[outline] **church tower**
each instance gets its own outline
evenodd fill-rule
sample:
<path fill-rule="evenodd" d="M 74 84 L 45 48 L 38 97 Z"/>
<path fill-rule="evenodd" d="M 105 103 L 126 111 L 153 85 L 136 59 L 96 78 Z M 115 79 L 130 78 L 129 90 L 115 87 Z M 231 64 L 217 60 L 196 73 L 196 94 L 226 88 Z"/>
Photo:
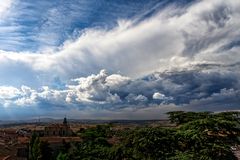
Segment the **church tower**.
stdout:
<path fill-rule="evenodd" d="M 67 126 L 68 122 L 67 124 L 67 118 L 65 117 L 63 121 L 63 124 Z"/>

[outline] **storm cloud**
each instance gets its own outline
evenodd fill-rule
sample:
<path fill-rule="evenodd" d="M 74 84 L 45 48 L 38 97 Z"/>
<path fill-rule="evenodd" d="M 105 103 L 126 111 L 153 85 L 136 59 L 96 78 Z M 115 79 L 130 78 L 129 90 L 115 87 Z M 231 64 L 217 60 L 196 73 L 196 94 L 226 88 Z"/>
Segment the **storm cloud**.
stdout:
<path fill-rule="evenodd" d="M 135 16 L 128 18 L 123 12 L 121 16 L 115 15 L 115 23 L 111 23 L 111 27 L 92 26 L 76 31 L 72 35 L 62 41 L 61 26 L 48 43 L 42 42 L 47 40 L 46 35 L 56 29 L 45 27 L 57 24 L 54 17 L 59 17 L 59 10 L 52 8 L 46 12 L 50 17 L 40 26 L 41 33 L 34 38 L 38 38 L 37 50 L 18 49 L 14 50 L 5 50 L 6 45 L 1 47 L 0 56 L 0 108 L 7 110 L 20 110 L 25 112 L 27 108 L 33 108 L 42 113 L 53 111 L 57 109 L 62 112 L 70 110 L 82 111 L 86 114 L 90 111 L 95 111 L 96 115 L 103 111 L 102 115 L 123 112 L 127 115 L 132 116 L 129 112 L 138 112 L 140 116 L 147 110 L 152 113 L 157 109 L 160 113 L 162 106 L 164 111 L 177 109 L 202 110 L 211 110 L 215 111 L 232 109 L 239 110 L 240 74 L 240 45 L 239 41 L 240 33 L 240 2 L 235 0 L 200 0 L 187 3 L 180 2 L 158 3 L 157 8 L 152 4 L 147 5 L 150 13 L 144 9 L 139 13 L 134 11 Z M 7 8 L 16 9 L 10 0 L 8 5 L 0 6 L 0 18 Z M 23 11 L 18 15 L 9 13 L 5 15 L 11 20 L 21 15 Z M 23 26 L 15 26 L 12 31 L 17 30 Z M 17 46 L 20 41 L 16 39 L 13 44 Z M 5 29 L 0 27 L 2 34 Z M 24 7 L 30 3 L 23 3 Z M 78 15 L 76 7 L 74 13 Z M 71 15 L 72 20 L 77 17 Z M 71 22 L 66 22 L 67 27 Z M 0 25 L 6 24 L 0 21 Z"/>

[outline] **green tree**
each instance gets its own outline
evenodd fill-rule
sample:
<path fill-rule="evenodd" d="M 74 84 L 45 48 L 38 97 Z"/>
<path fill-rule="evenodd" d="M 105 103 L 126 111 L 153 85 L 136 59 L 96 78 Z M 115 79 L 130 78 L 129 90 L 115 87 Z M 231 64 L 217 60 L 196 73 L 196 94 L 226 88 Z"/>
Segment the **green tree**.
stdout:
<path fill-rule="evenodd" d="M 85 129 L 80 132 L 79 133 L 83 140 L 84 141 L 70 145 L 64 149 L 61 150 L 57 157 L 58 160 L 100 160 L 98 159 L 107 160 L 136 160 L 140 159 L 147 160 L 154 160 L 158 159 L 165 160 L 226 160 L 232 160 L 236 159 L 230 147 L 239 143 L 238 137 L 240 132 L 239 127 L 239 112 L 226 112 L 222 113 L 200 112 L 190 112 L 176 111 L 168 113 L 171 122 L 179 124 L 174 128 L 152 127 L 147 126 L 112 132 L 110 125 L 99 125 L 93 128 Z M 109 138 L 113 136 L 118 138 L 120 140 L 110 144 Z M 40 141 L 36 137 L 34 143 L 32 143 L 33 149 L 36 153 L 43 152 L 34 149 L 36 143 Z"/>
<path fill-rule="evenodd" d="M 57 157 L 56 159 L 59 160 L 70 160 L 69 155 L 66 153 L 64 153 L 60 152 Z"/>
<path fill-rule="evenodd" d="M 237 124 L 228 114 L 228 118 L 222 116 L 218 114 L 214 114 L 206 118 L 201 119 L 193 120 L 180 126 L 180 127 L 176 134 L 176 138 L 179 146 L 178 147 L 181 152 L 188 151 L 192 152 L 195 160 L 198 156 L 198 158 L 203 159 L 234 159 L 234 156 L 231 150 L 231 146 L 239 143 L 238 138 L 239 128 L 238 130 Z"/>
<path fill-rule="evenodd" d="M 40 150 L 39 146 L 40 142 L 39 137 L 37 135 L 33 134 L 30 140 L 29 149 L 30 154 L 29 155 L 29 159 L 32 160 L 37 160 L 40 154 Z"/>
<path fill-rule="evenodd" d="M 33 134 L 30 140 L 29 147 L 29 159 L 32 160 L 51 160 L 52 158 L 52 151 L 50 147 L 49 148 L 49 143 L 44 141 L 40 141 L 40 140 L 39 136 L 38 136 L 34 134 Z"/>

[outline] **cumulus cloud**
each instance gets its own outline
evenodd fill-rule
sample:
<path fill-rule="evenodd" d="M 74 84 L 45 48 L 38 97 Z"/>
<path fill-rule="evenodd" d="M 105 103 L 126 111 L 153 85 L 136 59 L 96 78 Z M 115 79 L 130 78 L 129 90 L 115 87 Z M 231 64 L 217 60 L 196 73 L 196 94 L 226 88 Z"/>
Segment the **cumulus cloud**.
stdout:
<path fill-rule="evenodd" d="M 212 67 L 200 70 L 197 68 L 193 70 L 168 72 L 156 72 L 139 79 L 135 79 L 117 74 L 108 74 L 106 70 L 102 70 L 97 74 L 90 75 L 90 76 L 73 79 L 62 89 L 55 89 L 44 86 L 37 90 L 32 89 L 29 87 L 23 86 L 19 89 L 14 87 L 10 87 L 2 86 L 0 89 L 0 96 L 1 102 L 4 106 L 8 106 L 10 102 L 16 105 L 21 106 L 42 105 L 40 104 L 59 106 L 75 106 L 88 107 L 101 106 L 106 109 L 109 108 L 118 110 L 119 108 L 142 105 L 148 106 L 153 104 L 157 105 L 166 104 L 173 104 L 182 106 L 196 102 L 219 97 L 219 95 L 234 99 L 235 95 L 240 89 L 239 73 L 230 71 L 237 66 L 227 67 L 220 72 L 219 72 Z"/>
<path fill-rule="evenodd" d="M 30 89 L 29 87 L 23 86 L 19 89 L 14 87 L 8 86 L 1 86 L 0 89 L 0 104 L 1 102 L 2 106 L 7 107 L 13 105 L 32 105 L 34 102 L 36 92 L 35 91 Z"/>
<path fill-rule="evenodd" d="M 131 93 L 124 99 L 126 99 L 128 103 L 134 103 L 138 102 L 136 103 L 141 102 L 147 102 L 148 100 L 148 98 L 143 95 L 139 94 L 141 95 L 135 95 Z"/>
<path fill-rule="evenodd" d="M 123 83 L 124 78 L 123 76 L 122 80 L 120 75 L 114 75 L 109 78 L 108 75 L 105 70 L 101 70 L 99 74 L 90 76 L 85 78 L 80 78 L 72 80 L 76 82 L 79 84 L 74 85 L 70 85 L 67 87 L 71 90 L 70 92 L 67 96 L 67 100 L 69 101 L 86 102 L 93 102 L 104 103 L 106 102 L 117 103 L 121 101 L 119 96 L 116 93 L 112 94 L 109 89 L 115 85 L 117 86 Z M 118 80 L 114 81 L 114 76 L 121 78 Z"/>
<path fill-rule="evenodd" d="M 30 87 L 25 86 L 21 86 L 21 88 L 17 88 L 9 86 L 1 86 L 0 89 L 0 102 L 1 106 L 6 107 L 38 107 L 39 104 L 42 108 L 42 104 L 50 105 L 50 107 L 60 106 L 61 105 L 66 104 L 64 99 L 66 96 L 66 91 L 62 91 L 58 90 L 50 89 L 48 87 L 44 86 L 38 90 L 31 89 Z M 67 107 L 67 105 L 64 106 Z"/>
<path fill-rule="evenodd" d="M 14 96 L 19 94 L 19 90 L 13 87 L 11 87 L 1 86 L 0 91 L 1 94 L 0 95 L 1 99 L 10 99 L 16 97 Z"/>
<path fill-rule="evenodd" d="M 155 92 L 152 97 L 153 99 L 160 100 L 173 100 L 173 98 L 171 97 L 166 97 L 165 95 L 158 92 Z"/>

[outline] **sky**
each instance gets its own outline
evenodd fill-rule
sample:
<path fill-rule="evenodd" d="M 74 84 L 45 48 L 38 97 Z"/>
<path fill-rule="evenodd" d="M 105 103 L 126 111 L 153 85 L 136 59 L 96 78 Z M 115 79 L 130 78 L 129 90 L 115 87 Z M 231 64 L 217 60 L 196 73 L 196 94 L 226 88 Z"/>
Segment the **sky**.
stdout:
<path fill-rule="evenodd" d="M 39 1 L 27 0 L 4 0 L 0 5 L 0 120 L 31 119 L 35 117 L 45 117 L 60 118 L 66 115 L 70 118 L 85 119 L 155 119 L 164 118 L 166 112 L 179 110 L 192 111 L 217 111 L 240 110 L 240 0 L 100 0 L 43 0 Z"/>

